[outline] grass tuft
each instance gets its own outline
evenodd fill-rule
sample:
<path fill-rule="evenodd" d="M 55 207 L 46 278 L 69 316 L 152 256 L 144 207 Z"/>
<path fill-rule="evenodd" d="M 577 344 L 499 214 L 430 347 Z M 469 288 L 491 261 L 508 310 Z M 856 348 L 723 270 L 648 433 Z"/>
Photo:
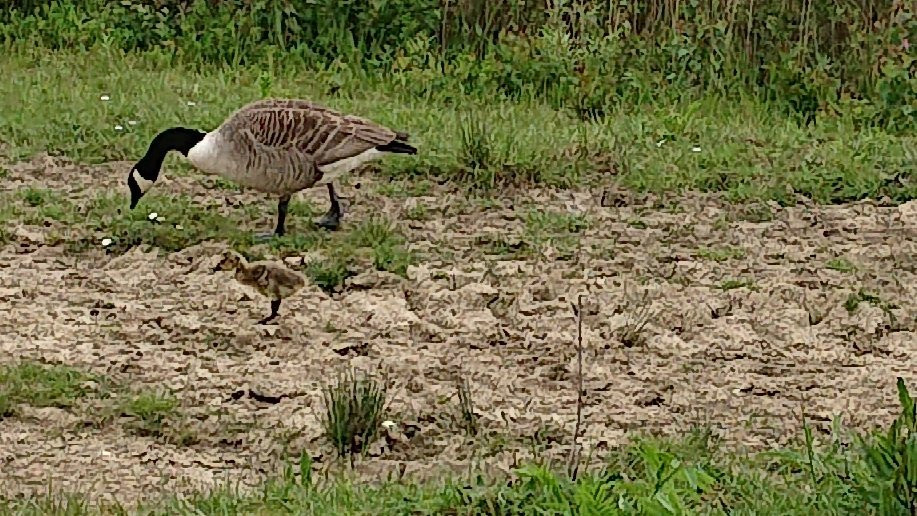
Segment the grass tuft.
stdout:
<path fill-rule="evenodd" d="M 378 436 L 387 402 L 387 390 L 385 385 L 368 376 L 358 377 L 352 370 L 347 374 L 343 375 L 333 384 L 326 386 L 323 391 L 325 407 L 324 428 L 326 436 L 333 445 L 340 456 L 362 455 Z"/>

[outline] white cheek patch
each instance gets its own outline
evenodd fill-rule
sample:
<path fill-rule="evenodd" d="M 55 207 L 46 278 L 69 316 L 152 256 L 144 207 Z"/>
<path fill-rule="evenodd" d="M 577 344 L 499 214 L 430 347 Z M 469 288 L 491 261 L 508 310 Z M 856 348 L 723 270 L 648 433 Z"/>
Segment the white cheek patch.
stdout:
<path fill-rule="evenodd" d="M 151 181 L 144 178 L 135 170 L 132 171 L 132 176 L 138 185 L 142 193 L 146 193 L 146 192 L 154 183 L 154 181 Z"/>

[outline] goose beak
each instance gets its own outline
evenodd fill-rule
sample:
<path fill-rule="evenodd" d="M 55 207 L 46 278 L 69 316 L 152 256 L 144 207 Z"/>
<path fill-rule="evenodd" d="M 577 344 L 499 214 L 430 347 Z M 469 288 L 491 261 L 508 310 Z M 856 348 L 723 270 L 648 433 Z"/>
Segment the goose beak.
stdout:
<path fill-rule="evenodd" d="M 143 190 L 140 187 L 135 176 L 135 171 L 136 170 L 132 169 L 128 176 L 127 180 L 127 184 L 129 189 L 131 198 L 130 201 L 130 209 L 133 210 L 137 205 L 139 201 L 144 194 Z"/>

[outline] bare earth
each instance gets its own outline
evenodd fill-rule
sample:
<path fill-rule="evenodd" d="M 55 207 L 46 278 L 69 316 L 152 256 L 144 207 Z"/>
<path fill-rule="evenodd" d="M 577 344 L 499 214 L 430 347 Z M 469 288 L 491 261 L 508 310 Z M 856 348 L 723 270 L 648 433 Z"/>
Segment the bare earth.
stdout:
<path fill-rule="evenodd" d="M 187 492 L 229 482 L 251 485 L 280 471 L 286 458 L 307 449 L 321 471 L 340 468 L 321 430 L 322 387 L 348 366 L 387 373 L 392 401 L 386 417 L 396 424 L 355 469 L 362 476 L 431 476 L 446 468 L 460 474 L 470 463 L 504 472 L 530 455 L 535 434 L 549 456 L 562 457 L 568 448 L 576 413 L 576 318 L 571 305 L 583 294 L 584 445 L 599 454 L 639 430 L 672 434 L 705 424 L 728 443 L 758 449 L 784 443 L 800 435 L 800 410 L 823 431 L 834 416 L 859 429 L 888 424 L 897 412 L 895 376 L 917 381 L 917 203 L 885 208 L 868 202 L 832 207 L 735 207 L 713 196 L 683 196 L 666 202 L 608 190 L 602 207 L 603 190 L 512 190 L 487 205 L 443 186 L 420 198 L 385 197 L 367 172 L 340 191 L 352 200 L 343 227 L 378 213 L 396 222 L 419 258 L 406 279 L 367 269 L 331 297 L 311 284 L 283 304 L 277 325 L 264 329 L 252 323 L 267 314 L 268 302 L 210 269 L 223 244 L 210 242 L 170 255 L 136 247 L 120 256 L 100 248 L 77 256 L 43 242 L 56 225 L 11 228 L 17 240 L 0 251 L 0 361 L 31 359 L 83 368 L 138 388 L 175 390 L 194 440 L 187 445 L 133 434 L 117 423 L 83 424 L 91 405 L 72 410 L 36 409 L 0 421 L 0 493 L 45 493 L 49 479 L 59 491 L 87 490 L 100 497 L 129 503 L 167 491 Z M 123 191 L 127 162 L 91 168 L 45 158 L 13 166 L 0 191 L 30 186 L 56 189 L 72 200 L 90 199 L 108 189 Z M 497 236 L 512 244 L 522 237 L 529 208 L 584 214 L 590 226 L 572 238 L 576 247 L 521 254 L 486 254 Z M 272 228 L 275 201 L 256 194 L 205 188 L 206 179 L 168 175 L 151 195 L 187 194 L 228 214 L 236 201 L 263 205 L 264 217 L 251 221 L 252 231 Z M 456 381 L 468 377 L 484 429 L 477 441 L 468 441 L 456 424 Z M 624 339 L 622 328 L 643 312 L 649 316 L 641 339 Z M 726 246 L 743 250 L 745 255 L 715 262 L 700 250 Z M 289 395 L 274 405 L 230 394 L 247 388 L 269 395 Z M 860 289 L 876 294 L 884 303 L 863 301 L 852 313 L 843 304 Z M 825 263 L 843 256 L 858 267 L 853 273 L 830 270 Z M 302 195 L 325 210 L 324 188 Z M 426 205 L 427 220 L 407 220 L 406 212 Z M 747 280 L 752 287 L 723 288 L 729 280 Z M 289 231 L 305 228 L 307 221 L 292 218 Z M 773 215 L 761 223 L 753 214 L 763 209 Z"/>

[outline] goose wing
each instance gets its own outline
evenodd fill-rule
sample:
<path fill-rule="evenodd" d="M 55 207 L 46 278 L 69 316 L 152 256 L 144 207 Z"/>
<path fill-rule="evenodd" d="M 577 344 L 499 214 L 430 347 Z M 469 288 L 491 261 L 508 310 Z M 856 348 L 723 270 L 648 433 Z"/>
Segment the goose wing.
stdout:
<path fill-rule="evenodd" d="M 260 150 L 287 152 L 297 151 L 320 166 L 360 154 L 372 148 L 408 138 L 406 134 L 397 132 L 364 118 L 344 114 L 306 100 L 287 99 L 254 101 L 238 111 L 225 124 L 244 136 Z"/>

